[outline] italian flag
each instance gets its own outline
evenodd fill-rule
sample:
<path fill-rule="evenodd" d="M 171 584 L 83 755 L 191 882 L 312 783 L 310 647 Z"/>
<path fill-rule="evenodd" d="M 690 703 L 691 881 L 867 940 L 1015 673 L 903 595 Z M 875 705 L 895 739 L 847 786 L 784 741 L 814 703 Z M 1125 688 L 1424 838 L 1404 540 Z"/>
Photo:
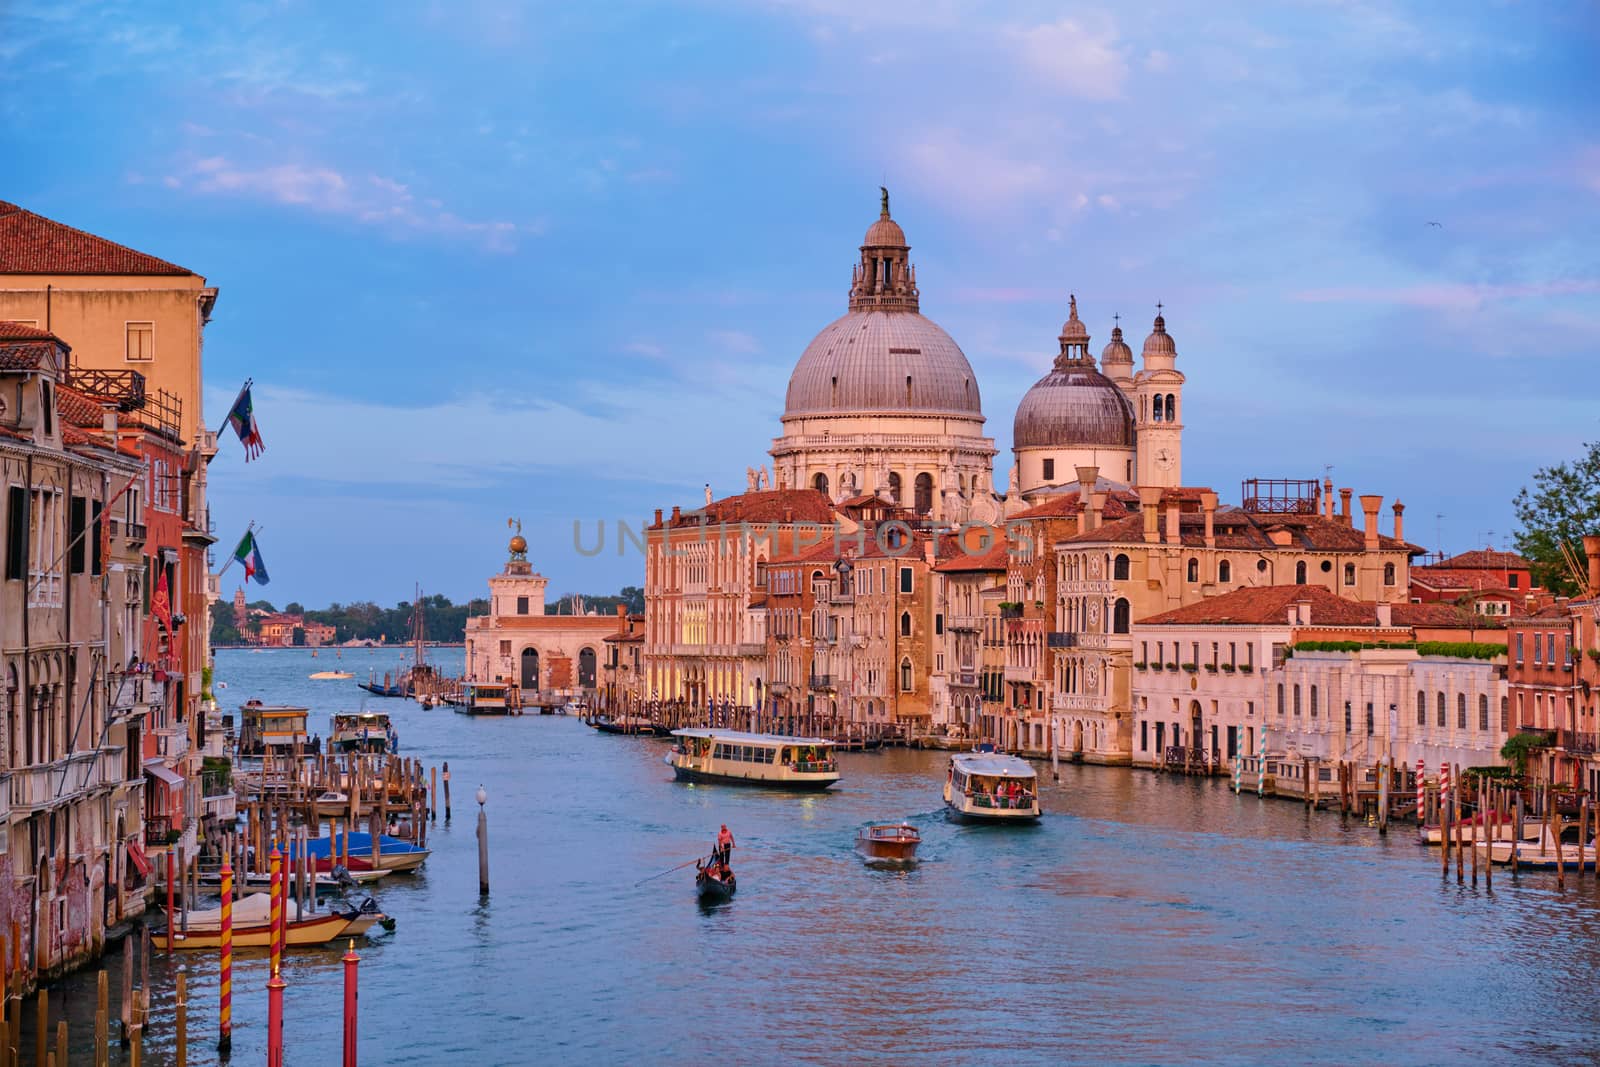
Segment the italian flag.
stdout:
<path fill-rule="evenodd" d="M 247 531 L 234 551 L 232 558 L 244 566 L 246 581 L 253 579 L 262 585 L 268 584 L 269 577 L 257 543 L 252 531 Z"/>

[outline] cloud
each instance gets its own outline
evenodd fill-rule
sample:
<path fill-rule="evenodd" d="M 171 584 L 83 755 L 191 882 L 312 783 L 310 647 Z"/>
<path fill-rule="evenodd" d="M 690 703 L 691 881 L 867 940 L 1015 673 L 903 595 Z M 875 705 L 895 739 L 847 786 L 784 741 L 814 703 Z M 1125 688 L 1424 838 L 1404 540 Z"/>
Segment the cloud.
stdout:
<path fill-rule="evenodd" d="M 1439 283 L 1402 286 L 1351 286 L 1308 289 L 1290 293 L 1290 299 L 1310 303 L 1354 303 L 1387 304 L 1439 310 L 1476 310 L 1491 304 L 1514 299 L 1582 295 L 1600 293 L 1600 279 L 1575 279 L 1544 282 L 1500 284 Z"/>
<path fill-rule="evenodd" d="M 742 331 L 722 329 L 710 331 L 710 338 L 726 351 L 736 354 L 755 354 L 761 352 L 761 343 L 752 335 Z"/>
<path fill-rule="evenodd" d="M 1012 32 L 1011 36 L 1024 63 L 1045 84 L 1084 99 L 1107 100 L 1120 97 L 1128 74 L 1128 66 L 1113 29 L 1092 30 L 1069 18 Z"/>
<path fill-rule="evenodd" d="M 474 241 L 493 251 L 512 251 L 519 233 L 538 232 L 538 224 L 520 227 L 510 221 L 478 221 L 461 218 L 432 197 L 419 201 L 406 184 L 381 175 L 348 175 L 332 167 L 290 163 L 254 167 L 239 164 L 222 155 L 199 158 L 163 180 L 169 188 L 185 188 L 202 194 L 239 196 L 346 218 L 360 223 Z"/>

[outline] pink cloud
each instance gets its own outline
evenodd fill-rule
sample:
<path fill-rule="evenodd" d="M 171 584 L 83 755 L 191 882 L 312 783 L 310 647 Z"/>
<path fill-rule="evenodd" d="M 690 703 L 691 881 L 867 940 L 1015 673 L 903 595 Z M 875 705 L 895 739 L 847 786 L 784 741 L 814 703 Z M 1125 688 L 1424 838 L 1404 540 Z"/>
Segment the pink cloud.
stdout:
<path fill-rule="evenodd" d="M 1491 285 L 1487 284 L 1441 283 L 1406 286 L 1345 286 L 1302 290 L 1291 294 L 1292 300 L 1311 303 L 1357 303 L 1388 304 L 1442 310 L 1473 310 L 1501 301 L 1532 297 L 1554 297 L 1600 293 L 1600 279 L 1574 279 L 1555 281 Z"/>

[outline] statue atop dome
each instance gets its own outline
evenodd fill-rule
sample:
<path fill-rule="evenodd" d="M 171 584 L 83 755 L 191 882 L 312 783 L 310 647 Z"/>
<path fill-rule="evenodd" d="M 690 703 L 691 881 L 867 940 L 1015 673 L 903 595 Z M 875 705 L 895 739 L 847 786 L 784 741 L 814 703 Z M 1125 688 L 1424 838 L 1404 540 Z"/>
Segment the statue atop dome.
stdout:
<path fill-rule="evenodd" d="M 887 220 L 890 216 L 889 199 L 889 194 L 886 186 L 880 185 L 881 203 L 881 210 L 880 217 Z"/>

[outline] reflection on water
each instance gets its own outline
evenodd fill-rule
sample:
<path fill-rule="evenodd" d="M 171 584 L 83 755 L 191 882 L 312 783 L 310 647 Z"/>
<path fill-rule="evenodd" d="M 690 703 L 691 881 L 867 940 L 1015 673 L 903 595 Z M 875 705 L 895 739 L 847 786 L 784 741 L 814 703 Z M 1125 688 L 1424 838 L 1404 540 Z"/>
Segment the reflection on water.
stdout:
<path fill-rule="evenodd" d="M 476 720 L 402 701 L 367 700 L 395 715 L 405 754 L 452 766 L 456 818 L 429 833 L 435 852 L 423 874 L 388 878 L 374 893 L 399 926 L 360 948 L 363 1063 L 685 1063 L 713 1056 L 741 1063 L 1376 1062 L 1531 1059 L 1583 1061 L 1600 1029 L 1600 1009 L 1588 993 L 1600 975 L 1600 893 L 1591 877 L 1557 894 L 1552 876 L 1497 877 L 1494 893 L 1441 881 L 1436 858 L 1399 830 L 1389 835 L 1290 803 L 1232 795 L 1225 783 L 1065 765 L 1058 783 L 1040 770 L 1046 817 L 1033 829 L 949 824 L 939 808 L 943 756 L 901 751 L 843 756 L 843 783 L 824 796 L 673 783 L 659 741 L 598 735 L 566 717 Z M 339 1062 L 342 946 L 286 956 L 288 1061 L 293 1065 Z M 250 697 L 311 704 L 317 718 L 361 704 L 353 683 L 307 681 L 322 660 L 287 651 L 218 656 L 230 704 Z M 691 867 L 638 885 L 639 880 L 705 853 L 722 821 L 735 832 L 739 893 L 726 905 L 697 907 Z M 264 1058 L 266 960 L 252 955 L 235 966 L 236 1061 Z M 906 819 L 923 834 L 916 867 L 886 871 L 867 864 L 853 846 L 862 825 Z M 191 1063 L 215 1062 L 216 959 L 179 956 L 190 975 Z M 52 988 L 52 1009 L 66 1003 L 79 1056 L 93 1025 L 93 972 Z M 492 896 L 478 898 L 474 790 L 481 781 L 489 792 Z M 151 966 L 155 1018 L 171 1019 L 172 965 L 158 956 Z M 170 1023 L 157 1022 L 146 1062 L 169 1062 Z M 364 653 L 346 653 L 343 664 L 364 678 Z M 393 650 L 372 656 L 380 671 L 393 666 Z M 108 960 L 116 1003 L 120 959 Z"/>

